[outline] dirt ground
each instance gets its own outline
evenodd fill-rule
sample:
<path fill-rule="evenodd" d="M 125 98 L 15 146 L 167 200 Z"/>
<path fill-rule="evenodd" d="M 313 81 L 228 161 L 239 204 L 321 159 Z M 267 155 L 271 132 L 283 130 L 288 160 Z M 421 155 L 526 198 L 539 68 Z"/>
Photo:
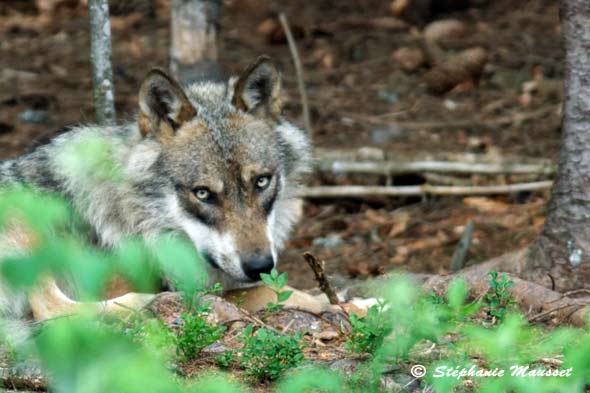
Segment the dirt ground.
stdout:
<path fill-rule="evenodd" d="M 555 161 L 559 147 L 562 62 L 563 57 L 556 0 L 439 1 L 419 15 L 393 15 L 390 0 L 318 0 L 304 3 L 296 0 L 225 0 L 221 25 L 220 62 L 235 73 L 256 57 L 266 53 L 275 59 L 284 73 L 286 116 L 302 125 L 300 101 L 291 56 L 275 15 L 285 11 L 293 28 L 304 65 L 313 123 L 313 141 L 323 148 L 355 148 L 373 145 L 405 157 L 457 153 L 474 153 L 486 157 L 545 158 Z M 326 261 L 327 270 L 341 280 L 374 276 L 393 269 L 445 273 L 464 226 L 471 220 L 476 224 L 467 263 L 485 260 L 527 244 L 542 226 L 546 191 L 505 196 L 461 198 L 457 197 L 405 198 L 366 201 L 348 200 L 306 202 L 304 218 L 282 257 L 282 268 L 290 273 L 291 284 L 302 288 L 314 287 L 313 279 L 300 254 L 308 249 Z M 17 0 L 0 4 L 0 158 L 18 155 L 74 124 L 93 122 L 87 11 L 84 5 L 74 0 L 60 1 L 53 11 L 41 11 L 36 5 L 44 1 Z M 112 4 L 113 54 L 117 108 L 120 119 L 131 119 L 136 109 L 136 94 L 144 74 L 153 66 L 167 67 L 169 40 L 169 3 L 163 0 L 136 0 Z M 462 50 L 481 47 L 486 59 L 477 71 L 464 77 L 457 69 L 458 82 L 445 92 L 434 94 L 427 73 Z M 460 21 L 461 30 L 437 40 L 434 50 L 425 38 L 432 22 L 450 19 Z M 312 184 L 351 183 L 354 179 L 315 175 Z M 421 184 L 425 178 L 405 175 L 392 179 L 395 185 Z M 473 182 L 501 183 L 511 179 L 470 177 Z M 369 180 L 379 185 L 385 180 L 377 178 Z"/>

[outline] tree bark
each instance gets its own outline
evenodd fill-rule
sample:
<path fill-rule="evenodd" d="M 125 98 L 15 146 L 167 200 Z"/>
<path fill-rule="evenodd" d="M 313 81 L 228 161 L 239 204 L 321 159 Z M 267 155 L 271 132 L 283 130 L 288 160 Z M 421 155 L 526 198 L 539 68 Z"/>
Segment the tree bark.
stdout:
<path fill-rule="evenodd" d="M 561 0 L 560 12 L 566 53 L 565 64 L 565 98 L 563 109 L 562 141 L 557 178 L 547 209 L 546 223 L 538 239 L 531 247 L 527 260 L 525 276 L 536 281 L 551 277 L 558 291 L 587 286 L 590 282 L 590 2 L 586 0 Z"/>
<path fill-rule="evenodd" d="M 170 69 L 173 75 L 183 82 L 187 82 L 203 78 L 214 78 L 219 71 L 216 63 L 218 56 L 218 37 L 219 21 L 221 10 L 221 0 L 172 0 L 171 29 Z"/>
<path fill-rule="evenodd" d="M 108 0 L 89 0 L 89 9 L 91 40 L 91 58 L 94 90 L 93 88 L 94 102 L 97 122 L 101 124 L 114 123 L 116 118 L 114 102 L 114 90 L 112 66 L 111 32 L 109 14 Z"/>

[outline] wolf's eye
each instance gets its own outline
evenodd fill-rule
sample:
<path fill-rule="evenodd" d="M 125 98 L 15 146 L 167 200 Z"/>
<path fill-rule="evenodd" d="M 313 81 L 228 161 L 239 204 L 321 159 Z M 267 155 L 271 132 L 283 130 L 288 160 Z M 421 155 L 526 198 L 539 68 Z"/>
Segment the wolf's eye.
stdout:
<path fill-rule="evenodd" d="M 198 188 L 194 190 L 193 191 L 193 192 L 196 198 L 200 200 L 205 202 L 210 201 L 212 197 L 212 193 L 206 188 Z"/>
<path fill-rule="evenodd" d="M 258 177 L 255 182 L 255 185 L 258 190 L 263 190 L 267 188 L 270 184 L 271 180 L 271 176 L 269 175 L 264 175 Z"/>

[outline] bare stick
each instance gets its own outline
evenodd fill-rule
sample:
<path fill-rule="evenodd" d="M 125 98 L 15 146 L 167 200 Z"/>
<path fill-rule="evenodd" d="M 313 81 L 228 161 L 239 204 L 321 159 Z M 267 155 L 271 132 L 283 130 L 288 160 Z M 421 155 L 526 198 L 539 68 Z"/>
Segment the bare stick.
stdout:
<path fill-rule="evenodd" d="M 521 183 L 506 185 L 478 186 L 433 186 L 428 184 L 416 186 L 323 186 L 302 188 L 297 192 L 297 196 L 307 198 L 352 198 L 375 197 L 439 195 L 479 195 L 502 194 L 515 193 L 525 191 L 535 191 L 549 189 L 553 183 L 552 181 L 538 181 L 540 182 Z"/>
<path fill-rule="evenodd" d="M 303 255 L 304 259 L 306 260 L 313 271 L 316 279 L 318 281 L 320 289 L 325 293 L 329 300 L 331 304 L 339 304 L 338 298 L 335 292 L 331 286 L 325 274 L 323 265 L 323 261 L 318 261 L 310 252 L 305 252 Z"/>
<path fill-rule="evenodd" d="M 507 163 L 479 163 L 439 161 L 432 161 L 428 160 L 411 162 L 395 161 L 357 161 L 319 160 L 316 167 L 322 172 L 343 173 L 386 174 L 426 172 L 437 173 L 484 174 L 527 174 L 550 175 L 555 173 L 555 165 L 551 164 L 529 164 Z"/>
<path fill-rule="evenodd" d="M 473 221 L 469 221 L 464 230 L 460 240 L 454 252 L 450 268 L 451 272 L 456 272 L 464 267 L 467 253 L 471 244 L 472 236 L 474 228 L 474 224 Z"/>
<path fill-rule="evenodd" d="M 91 39 L 91 58 L 93 78 L 93 87 L 94 102 L 97 122 L 101 124 L 114 123 L 116 118 L 114 102 L 114 89 L 112 67 L 111 30 L 110 26 L 108 0 L 89 0 L 89 8 Z"/>
<path fill-rule="evenodd" d="M 568 308 L 572 307 L 576 307 L 576 309 L 571 311 L 573 312 L 572 313 L 577 310 L 584 307 L 584 305 L 578 304 L 565 304 L 548 310 L 537 314 L 529 318 L 528 317 L 528 322 L 531 323 L 542 319 L 549 315 Z"/>
<path fill-rule="evenodd" d="M 308 100 L 304 82 L 303 68 L 298 53 L 294 38 L 291 32 L 288 22 L 284 13 L 279 13 L 279 19 L 285 34 L 293 60 L 295 67 L 298 86 L 300 94 L 305 127 L 308 133 L 312 132 L 310 112 L 309 111 Z"/>

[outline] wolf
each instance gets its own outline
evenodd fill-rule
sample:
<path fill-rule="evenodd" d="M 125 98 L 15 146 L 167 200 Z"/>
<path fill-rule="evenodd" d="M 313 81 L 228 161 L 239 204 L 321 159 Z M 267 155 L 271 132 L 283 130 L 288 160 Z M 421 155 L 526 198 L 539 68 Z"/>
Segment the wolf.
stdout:
<path fill-rule="evenodd" d="M 244 303 L 251 310 L 262 308 L 269 300 L 271 292 L 259 287 L 261 273 L 268 273 L 276 266 L 279 254 L 289 233 L 301 214 L 301 202 L 296 195 L 297 189 L 312 163 L 310 138 L 304 131 L 290 123 L 281 114 L 281 77 L 270 58 L 262 56 L 249 65 L 239 77 L 233 77 L 223 83 L 202 81 L 184 87 L 162 70 L 156 69 L 149 72 L 141 84 L 138 97 L 139 109 L 135 120 L 126 124 L 105 126 L 78 126 L 29 153 L 0 163 L 0 184 L 27 183 L 37 188 L 59 194 L 66 198 L 90 228 L 100 246 L 112 249 L 128 237 L 139 237 L 148 241 L 164 233 L 177 233 L 189 238 L 207 262 L 211 282 L 219 282 L 226 291 L 252 287 Z M 14 315 L 31 310 L 35 319 L 40 320 L 75 311 L 79 303 L 67 296 L 53 278 L 46 277 L 27 298 L 11 298 L 9 289 L 0 286 L 0 313 Z M 123 174 L 120 181 L 112 182 L 92 173 L 81 173 L 65 163 L 68 152 L 92 140 L 106 141 L 113 164 Z M 153 299 L 154 294 L 137 294 L 131 292 L 96 305 L 107 312 L 123 312 L 128 308 L 140 308 Z M 0 240 L 0 250 L 25 249 L 30 241 L 21 234 L 8 231 Z M 316 300 L 302 292 L 297 292 L 291 301 L 304 306 Z"/>

